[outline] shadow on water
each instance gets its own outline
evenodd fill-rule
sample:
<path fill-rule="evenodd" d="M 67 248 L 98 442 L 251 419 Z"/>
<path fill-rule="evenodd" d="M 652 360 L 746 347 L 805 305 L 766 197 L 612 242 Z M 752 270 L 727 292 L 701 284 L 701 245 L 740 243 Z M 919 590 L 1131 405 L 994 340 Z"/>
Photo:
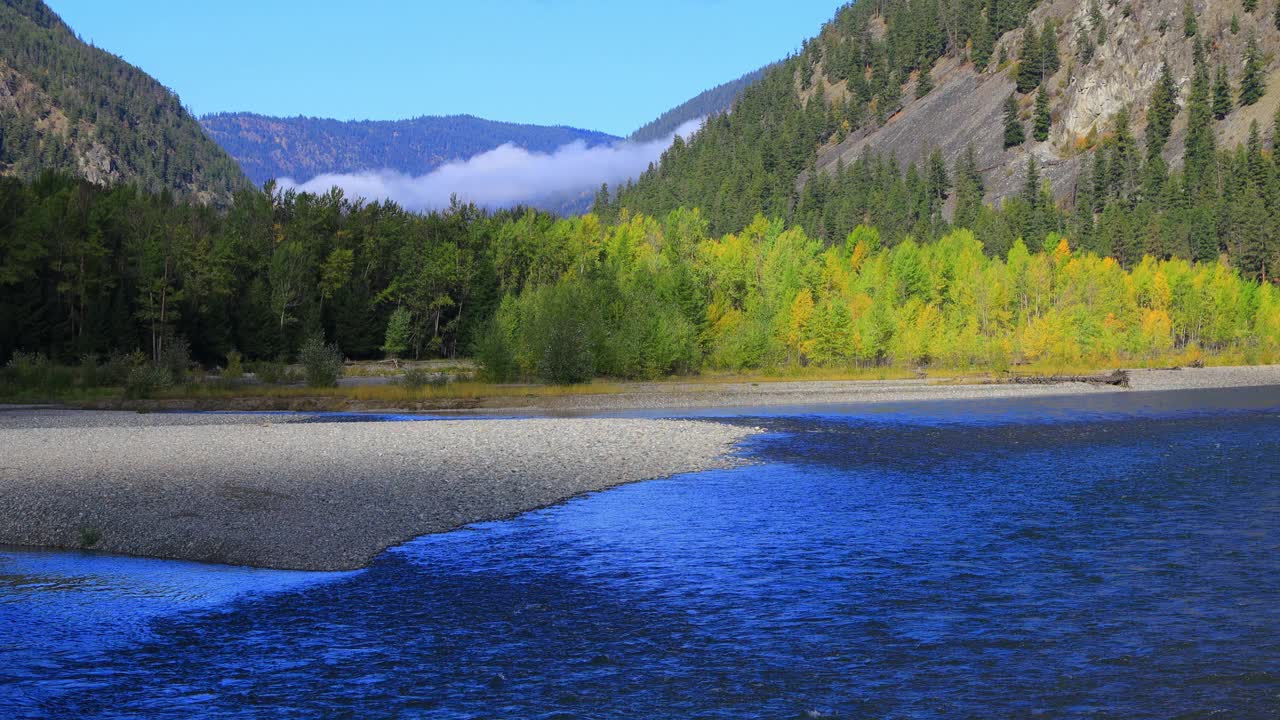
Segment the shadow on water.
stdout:
<path fill-rule="evenodd" d="M 96 575 L 83 557 L 0 553 L 0 639 L 0 705 L 19 717 L 316 717 L 349 714 L 404 717 L 911 717 L 1275 717 L 1280 711 L 1280 581 L 1274 567 L 1280 544 L 1280 399 L 1273 391 L 1150 399 L 1093 395 L 1073 409 L 1074 398 L 749 412 L 733 422 L 764 423 L 770 431 L 745 444 L 752 466 L 629 485 L 508 520 L 417 539 L 383 554 L 365 571 L 335 576 L 227 569 L 225 578 L 189 564 L 134 560 L 156 570 Z M 211 587 L 191 601 L 183 587 Z M 28 632 L 32 627 L 69 627 L 65 632 Z"/>

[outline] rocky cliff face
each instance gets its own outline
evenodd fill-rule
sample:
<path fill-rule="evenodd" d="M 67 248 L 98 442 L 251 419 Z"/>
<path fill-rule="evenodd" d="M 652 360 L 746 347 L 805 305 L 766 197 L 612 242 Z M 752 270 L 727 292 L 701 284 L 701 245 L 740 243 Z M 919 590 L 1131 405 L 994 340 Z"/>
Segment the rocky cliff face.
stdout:
<path fill-rule="evenodd" d="M 839 162 L 850 163 L 865 151 L 895 156 L 904 167 L 911 162 L 921 163 L 936 146 L 951 163 L 972 143 L 976 150 L 990 202 L 998 202 L 1020 190 L 1028 155 L 1036 156 L 1057 198 L 1069 201 L 1095 142 L 1110 130 L 1112 119 L 1123 107 L 1131 110 L 1134 133 L 1141 139 L 1146 123 L 1144 113 L 1164 61 L 1168 63 L 1178 89 L 1179 112 L 1163 155 L 1173 165 L 1181 163 L 1186 125 L 1185 109 L 1192 76 L 1193 39 L 1184 35 L 1184 0 L 1132 0 L 1126 2 L 1055 0 L 1038 4 L 1029 20 L 1037 28 L 1050 21 L 1056 26 L 1061 67 L 1047 82 L 1053 123 L 1047 140 L 1007 149 L 1003 147 L 1003 104 L 1014 88 L 1022 29 L 1008 32 L 998 40 L 990 66 L 982 69 L 946 56 L 932 69 L 936 87 L 922 98 L 909 100 L 880 126 L 855 133 L 818 153 L 817 171 L 831 171 Z M 1260 3 L 1253 13 L 1246 12 L 1238 0 L 1194 0 L 1199 36 L 1205 41 L 1210 65 L 1224 63 L 1237 90 L 1247 42 L 1254 33 L 1262 52 L 1268 83 L 1262 100 L 1246 108 L 1237 107 L 1216 125 L 1220 146 L 1231 148 L 1244 141 L 1254 119 L 1267 131 L 1280 104 L 1280 30 L 1276 29 L 1274 4 Z M 1017 95 L 1023 119 L 1030 124 L 1035 94 Z M 914 98 L 913 82 L 903 92 L 903 97 Z"/>

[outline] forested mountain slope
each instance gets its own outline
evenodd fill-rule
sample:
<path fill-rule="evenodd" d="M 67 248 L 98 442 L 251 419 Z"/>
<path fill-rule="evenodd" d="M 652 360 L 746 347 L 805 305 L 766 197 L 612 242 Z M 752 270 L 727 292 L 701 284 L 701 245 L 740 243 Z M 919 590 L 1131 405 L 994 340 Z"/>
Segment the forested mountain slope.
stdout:
<path fill-rule="evenodd" d="M 223 113 L 203 116 L 201 122 L 210 135 L 238 161 L 250 179 L 259 185 L 270 179 L 287 177 L 302 182 L 321 174 L 340 174 L 387 169 L 414 176 L 425 175 L 446 162 L 465 159 L 510 142 L 532 152 L 550 152 L 562 146 L 580 140 L 591 146 L 615 142 L 620 139 L 604 133 L 561 126 L 540 126 L 491 121 L 470 116 L 426 116 L 404 120 L 382 121 L 349 121 L 303 117 L 281 118 L 245 113 Z"/>
<path fill-rule="evenodd" d="M 657 118 L 638 129 L 629 136 L 630 141 L 644 142 L 662 139 L 673 134 L 680 126 L 689 121 L 722 113 L 728 111 L 741 93 L 746 89 L 757 82 L 771 66 L 766 66 L 705 91 L 667 111 Z"/>
<path fill-rule="evenodd" d="M 1275 274 L 1277 233 L 1280 211 L 1273 147 L 1280 87 L 1276 77 L 1280 24 L 1275 0 L 1044 0 L 885 0 L 847 5 L 801 50 L 744 91 L 733 112 L 715 117 L 689 143 L 677 143 L 653 170 L 597 208 L 609 219 L 623 208 L 657 214 L 681 206 L 702 208 L 717 233 L 744 226 L 757 213 L 794 220 L 829 243 L 841 240 L 860 221 L 877 225 L 890 243 L 910 234 L 920 239 L 941 236 L 952 223 L 973 228 L 991 253 L 1003 253 L 1017 236 L 1037 241 L 1051 231 L 1065 232 L 1088 249 L 1128 261 L 1146 253 L 1215 259 L 1220 252 L 1261 275 Z"/>
<path fill-rule="evenodd" d="M 199 201 L 223 202 L 247 183 L 234 161 L 204 134 L 196 120 L 187 113 L 176 95 L 153 78 L 118 57 L 83 43 L 61 19 L 40 0 L 0 0 L 0 175 L 31 178 L 46 170 L 65 170 L 96 183 L 134 182 L 152 193 L 167 189 Z"/>

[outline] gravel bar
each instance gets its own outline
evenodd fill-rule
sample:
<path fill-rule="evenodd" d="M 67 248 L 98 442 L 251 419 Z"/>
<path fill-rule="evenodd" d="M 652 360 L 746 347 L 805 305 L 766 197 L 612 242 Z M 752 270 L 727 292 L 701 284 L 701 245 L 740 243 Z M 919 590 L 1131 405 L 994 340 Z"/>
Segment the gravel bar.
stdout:
<path fill-rule="evenodd" d="M 298 422 L 307 416 L 106 413 L 32 408 L 0 410 L 0 544 L 71 549 L 80 548 L 127 554 L 286 569 L 339 570 L 362 567 L 382 550 L 420 535 L 510 516 L 623 483 L 732 465 L 735 444 L 757 429 L 703 421 L 583 419 L 443 420 L 399 422 Z"/>

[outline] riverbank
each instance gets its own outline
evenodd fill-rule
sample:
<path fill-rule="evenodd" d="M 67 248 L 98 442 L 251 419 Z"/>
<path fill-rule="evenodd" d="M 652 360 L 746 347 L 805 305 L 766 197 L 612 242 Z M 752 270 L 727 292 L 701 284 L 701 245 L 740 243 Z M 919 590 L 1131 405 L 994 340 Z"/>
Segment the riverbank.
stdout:
<path fill-rule="evenodd" d="M 605 419 L 528 419 L 495 421 L 309 422 L 306 416 L 155 414 L 19 409 L 0 413 L 0 544 L 75 549 L 284 569 L 338 570 L 362 567 L 382 550 L 420 535 L 509 516 L 624 483 L 725 466 L 736 443 L 755 430 L 708 422 Z"/>
<path fill-rule="evenodd" d="M 84 408 L 155 411 L 204 410 L 269 411 L 371 411 L 550 414 L 827 404 L 856 404 L 956 399 L 991 399 L 1133 391 L 1175 390 L 1280 385 L 1280 365 L 1124 370 L 1122 383 L 1110 372 L 1089 376 L 1019 375 L 942 375 L 917 378 L 857 379 L 702 378 L 645 382 L 604 382 L 575 386 L 459 384 L 413 390 L 395 385 L 359 385 L 329 389 L 249 386 L 235 390 L 196 391 L 177 396 L 147 399 L 105 399 L 78 403 Z"/>

